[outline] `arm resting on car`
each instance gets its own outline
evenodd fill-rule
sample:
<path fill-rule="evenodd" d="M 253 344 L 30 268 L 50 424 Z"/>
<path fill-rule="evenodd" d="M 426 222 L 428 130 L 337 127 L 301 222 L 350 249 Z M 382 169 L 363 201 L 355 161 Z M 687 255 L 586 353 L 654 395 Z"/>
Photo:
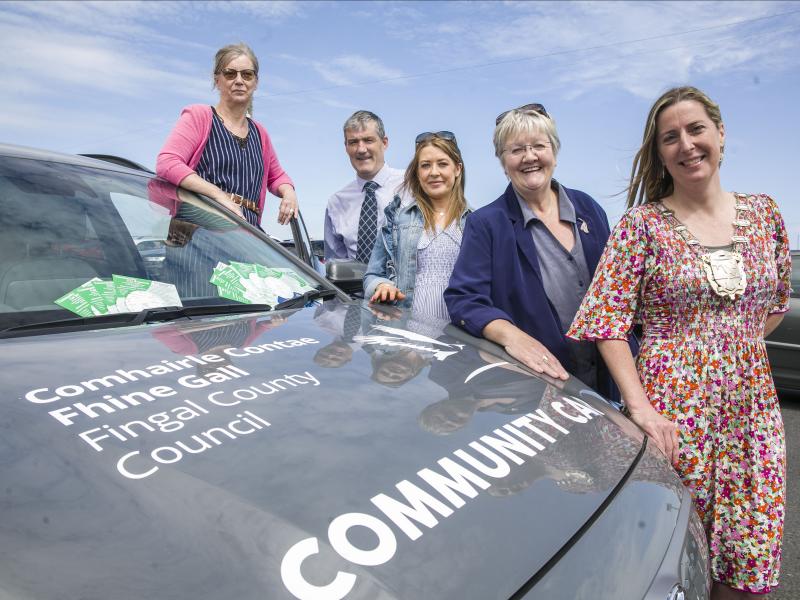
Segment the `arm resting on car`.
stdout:
<path fill-rule="evenodd" d="M 651 404 L 643 387 L 636 368 L 631 350 L 627 340 L 608 339 L 604 340 L 597 339 L 597 347 L 621 392 L 623 401 L 633 421 L 643 429 L 673 464 L 678 460 L 678 432 L 675 424 L 657 412 Z"/>

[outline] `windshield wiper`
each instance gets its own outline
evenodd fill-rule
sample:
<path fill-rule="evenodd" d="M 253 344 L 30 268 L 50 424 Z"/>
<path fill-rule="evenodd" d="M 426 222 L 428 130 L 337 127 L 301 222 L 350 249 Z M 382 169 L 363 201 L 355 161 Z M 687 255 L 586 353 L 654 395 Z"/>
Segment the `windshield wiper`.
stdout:
<path fill-rule="evenodd" d="M 318 289 L 316 290 L 308 291 L 301 295 L 281 302 L 274 307 L 274 310 L 279 310 L 303 307 L 310 302 L 319 299 L 326 299 L 331 298 L 337 295 L 336 289 Z"/>
<path fill-rule="evenodd" d="M 136 313 L 120 313 L 90 317 L 78 317 L 13 326 L 0 331 L 0 339 L 22 335 L 33 335 L 58 331 L 75 331 L 85 329 L 102 329 L 115 327 L 140 325 L 145 323 L 169 321 L 184 318 L 224 314 L 233 314 L 270 311 L 272 307 L 265 304 L 213 304 L 184 307 L 162 307 L 145 309 Z"/>

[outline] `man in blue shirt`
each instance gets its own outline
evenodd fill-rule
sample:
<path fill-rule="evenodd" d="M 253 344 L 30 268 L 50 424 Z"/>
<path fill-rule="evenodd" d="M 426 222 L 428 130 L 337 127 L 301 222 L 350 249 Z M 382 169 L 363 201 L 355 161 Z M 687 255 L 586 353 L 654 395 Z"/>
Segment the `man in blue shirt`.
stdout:
<path fill-rule="evenodd" d="M 403 180 L 404 171 L 389 167 L 385 162 L 384 155 L 389 143 L 382 120 L 372 112 L 361 110 L 348 117 L 343 126 L 345 149 L 357 178 L 335 193 L 329 198 L 326 210 L 324 234 L 326 260 L 336 259 L 368 261 L 378 231 L 384 221 L 384 209 L 392 200 Z"/>

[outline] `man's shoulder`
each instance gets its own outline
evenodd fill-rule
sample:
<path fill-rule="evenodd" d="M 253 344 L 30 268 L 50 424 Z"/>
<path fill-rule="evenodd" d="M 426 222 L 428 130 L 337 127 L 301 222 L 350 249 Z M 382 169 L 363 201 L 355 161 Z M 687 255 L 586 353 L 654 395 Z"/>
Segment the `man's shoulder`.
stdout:
<path fill-rule="evenodd" d="M 358 192 L 358 182 L 354 179 L 349 182 L 330 196 L 328 200 L 328 207 L 336 206 L 347 200 L 347 196 Z"/>
<path fill-rule="evenodd" d="M 393 179 L 397 179 L 401 180 L 404 178 L 405 172 L 403 169 L 394 168 L 387 165 L 386 169 L 389 175 Z"/>
<path fill-rule="evenodd" d="M 389 192 L 392 197 L 398 193 L 404 179 L 405 171 L 385 165 L 381 171 L 381 180 L 380 182 L 383 189 Z"/>

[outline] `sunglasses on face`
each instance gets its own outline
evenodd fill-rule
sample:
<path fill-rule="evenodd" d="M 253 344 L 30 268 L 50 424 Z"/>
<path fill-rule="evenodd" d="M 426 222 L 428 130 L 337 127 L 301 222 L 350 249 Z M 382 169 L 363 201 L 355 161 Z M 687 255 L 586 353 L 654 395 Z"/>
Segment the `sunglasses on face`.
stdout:
<path fill-rule="evenodd" d="M 515 109 L 507 110 L 499 114 L 496 118 L 496 125 L 498 125 L 507 114 L 513 110 L 516 110 L 526 112 L 532 111 L 542 115 L 549 118 L 549 116 L 543 105 L 539 103 L 531 103 L 519 107 Z"/>
<path fill-rule="evenodd" d="M 237 75 L 241 75 L 242 79 L 248 82 L 254 80 L 256 76 L 255 70 L 251 69 L 236 70 L 230 68 L 226 68 L 221 71 L 221 73 L 226 80 L 231 81 L 236 79 Z"/>
<path fill-rule="evenodd" d="M 457 144 L 455 135 L 449 131 L 440 131 L 438 132 L 423 132 L 416 136 L 415 141 L 416 146 L 424 142 L 434 138 L 439 138 L 447 141 L 451 141 Z"/>

